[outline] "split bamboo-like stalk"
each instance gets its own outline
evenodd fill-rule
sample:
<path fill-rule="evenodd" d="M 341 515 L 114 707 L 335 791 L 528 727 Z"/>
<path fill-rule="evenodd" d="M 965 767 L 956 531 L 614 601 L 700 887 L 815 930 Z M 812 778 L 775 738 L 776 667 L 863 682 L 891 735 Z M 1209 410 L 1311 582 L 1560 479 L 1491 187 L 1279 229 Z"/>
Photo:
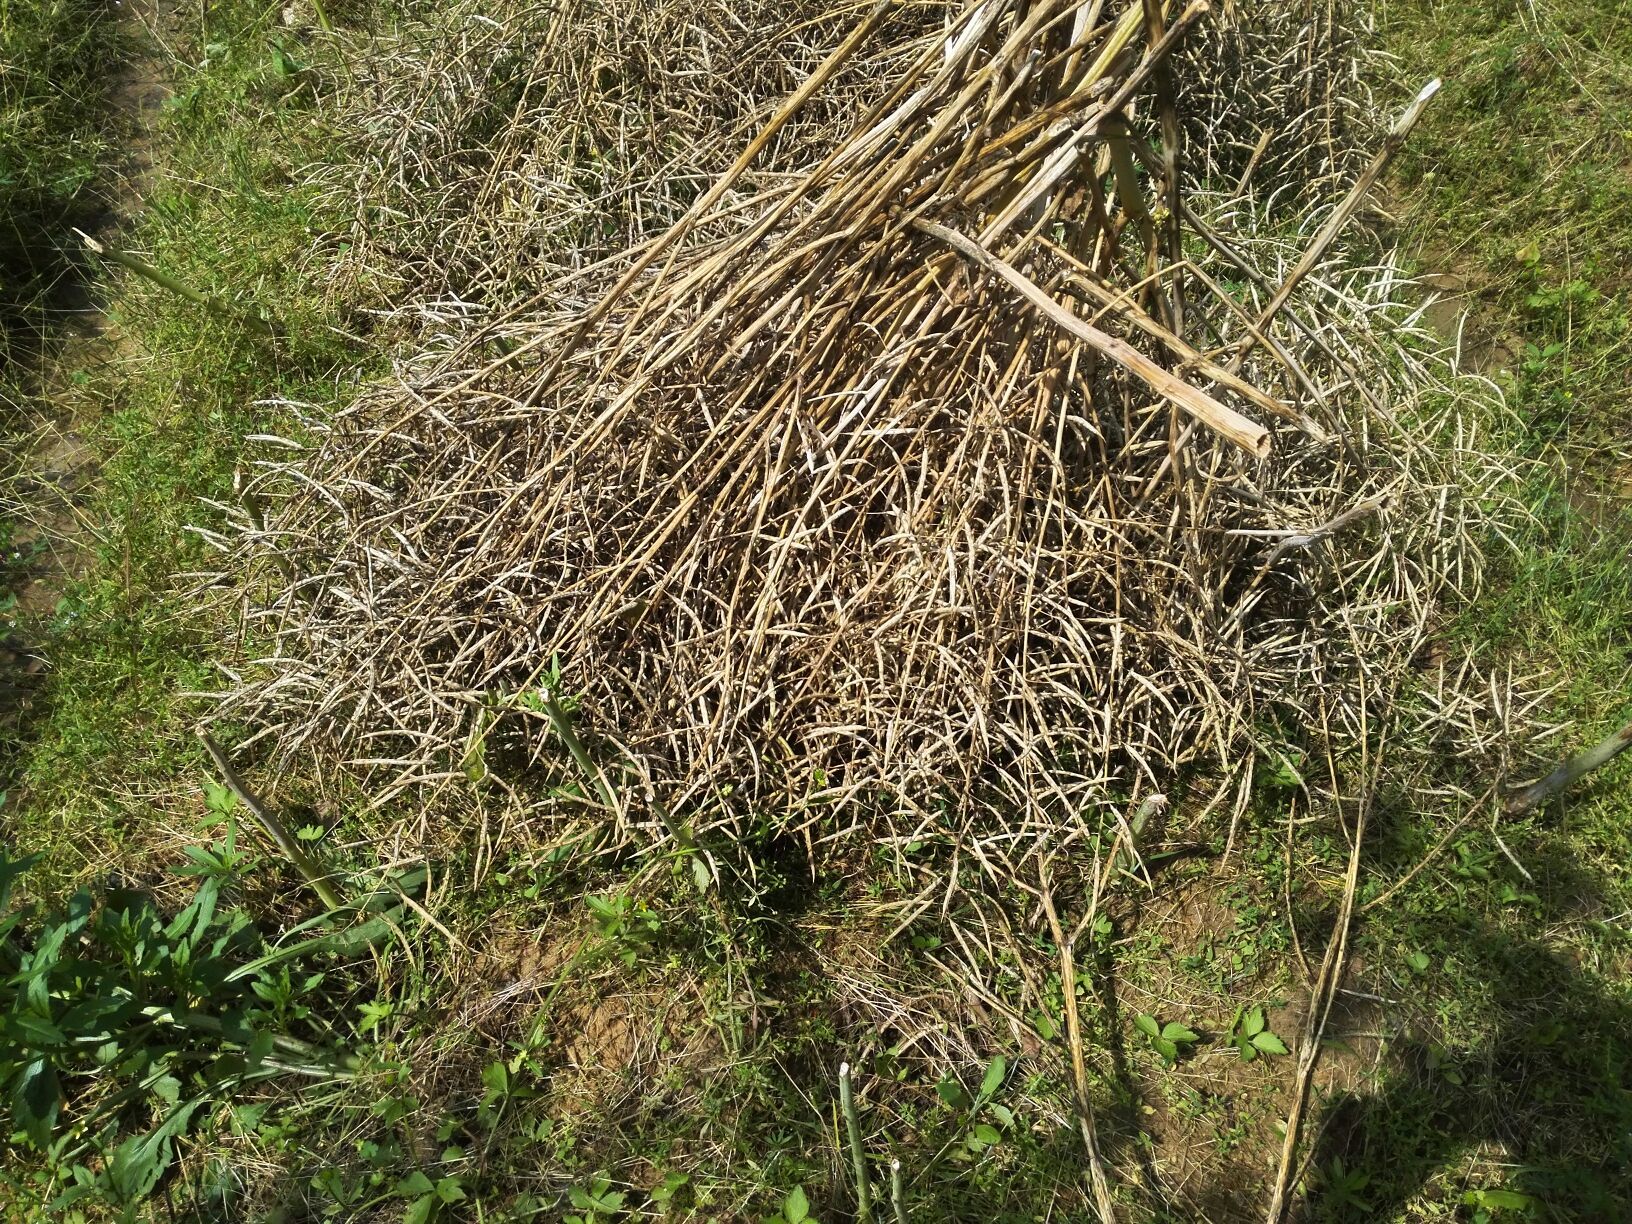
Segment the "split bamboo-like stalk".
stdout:
<path fill-rule="evenodd" d="M 209 733 L 199 730 L 199 739 L 225 783 L 278 848 L 307 881 L 326 907 L 332 911 L 344 909 L 346 902 L 333 883 L 331 875 L 320 868 L 303 849 L 281 821 L 249 788 L 233 767 L 220 747 Z"/>
<path fill-rule="evenodd" d="M 203 308 L 212 314 L 267 337 L 277 337 L 282 333 L 278 325 L 250 312 L 244 311 L 216 297 L 202 292 L 134 255 L 113 248 L 81 232 L 81 239 L 88 250 L 108 261 L 131 271 L 168 292 Z"/>
<path fill-rule="evenodd" d="M 1000 276 L 1053 323 L 1115 361 L 1150 387 L 1205 425 L 1258 458 L 1267 457 L 1272 446 L 1270 432 L 1170 373 L 1130 344 L 1089 325 L 1056 302 L 1020 272 L 963 235 L 931 222 L 918 222 L 921 229 L 943 241 L 981 267 Z"/>
<path fill-rule="evenodd" d="M 1632 723 L 1628 723 L 1602 741 L 1565 761 L 1545 777 L 1516 793 L 1506 801 L 1505 811 L 1508 816 L 1523 815 L 1563 793 L 1581 779 L 1605 765 L 1632 746 Z"/>
<path fill-rule="evenodd" d="M 846 1062 L 840 1064 L 839 1077 L 841 1108 L 845 1124 L 856 1199 L 856 1218 L 863 1224 L 872 1224 L 871 1190 L 858 1113 L 854 1098 L 850 1065 Z"/>

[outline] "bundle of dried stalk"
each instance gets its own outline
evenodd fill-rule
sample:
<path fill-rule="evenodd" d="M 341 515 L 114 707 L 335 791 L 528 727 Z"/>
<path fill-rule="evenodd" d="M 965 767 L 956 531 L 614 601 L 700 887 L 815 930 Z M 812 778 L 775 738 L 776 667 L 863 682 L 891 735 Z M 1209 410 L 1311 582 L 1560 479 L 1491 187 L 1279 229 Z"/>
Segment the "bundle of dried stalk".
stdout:
<path fill-rule="evenodd" d="M 1227 0 L 1222 18 L 1201 23 L 1178 52 L 1173 77 L 1187 155 L 1207 183 L 1245 195 L 1255 183 L 1289 198 L 1283 207 L 1296 207 L 1339 196 L 1367 159 L 1365 146 L 1376 125 L 1377 103 L 1369 86 L 1375 67 L 1367 60 L 1375 44 L 1373 15 L 1365 5 L 1286 3 L 1239 5 Z M 1237 8 L 1252 10 L 1250 15 L 1232 16 Z"/>
<path fill-rule="evenodd" d="M 466 321 L 337 415 L 312 414 L 310 442 L 271 441 L 250 479 L 231 552 L 254 637 L 272 645 L 226 705 L 289 755 L 309 753 L 363 772 L 379 794 L 531 767 L 579 787 L 624 842 L 729 833 L 766 816 L 786 828 L 862 824 L 886 842 L 944 834 L 1002 876 L 1041 843 L 1087 827 L 1089 812 L 1197 768 L 1232 770 L 1279 721 L 1325 718 L 1352 732 L 1367 720 L 1356 672 L 1404 663 L 1447 592 L 1477 584 L 1472 498 L 1492 475 L 1446 388 L 1452 372 L 1413 341 L 1390 269 L 1347 266 L 1328 199 L 1311 211 L 1249 207 L 1200 191 L 1184 160 L 1174 51 L 1217 13 L 1099 0 L 951 1 L 853 13 L 754 136 L 666 230 L 646 226 L 678 203 L 669 184 L 629 184 L 663 206 L 619 205 L 621 255 L 554 263 L 547 299 L 499 319 Z M 555 136 L 508 126 L 456 246 L 477 268 L 503 268 L 479 233 L 543 202 L 526 143 Z M 861 61 L 891 70 L 867 85 Z"/>
<path fill-rule="evenodd" d="M 607 258 L 666 228 L 730 161 L 771 109 L 808 74 L 855 19 L 855 4 L 740 2 L 516 3 L 421 4 L 401 26 L 337 48 L 341 61 L 323 101 L 339 144 L 307 177 L 331 210 L 354 220 L 321 251 L 335 306 L 376 312 L 409 329 L 483 316 L 552 290 L 560 277 Z M 780 135 L 779 151 L 790 166 L 830 135 L 832 124 L 869 100 L 892 66 L 869 54 L 858 59 Z M 908 10 L 892 18 L 892 29 L 923 28 L 924 17 Z"/>

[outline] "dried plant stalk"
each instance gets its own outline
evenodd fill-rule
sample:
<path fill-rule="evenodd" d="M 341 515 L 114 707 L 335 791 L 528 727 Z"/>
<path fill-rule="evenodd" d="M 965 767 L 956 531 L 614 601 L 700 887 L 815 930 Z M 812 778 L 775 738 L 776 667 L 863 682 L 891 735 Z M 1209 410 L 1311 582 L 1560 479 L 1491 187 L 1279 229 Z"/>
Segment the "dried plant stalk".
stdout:
<path fill-rule="evenodd" d="M 1246 810 L 1253 760 L 1290 725 L 1352 739 L 1377 718 L 1448 602 L 1478 593 L 1480 536 L 1505 477 L 1460 405 L 1470 387 L 1428 339 L 1393 263 L 1355 259 L 1343 222 L 1359 209 L 1380 141 L 1355 93 L 1349 27 L 1289 0 L 1254 7 L 1022 0 L 825 6 L 703 3 L 445 12 L 375 54 L 341 87 L 366 172 L 314 171 L 321 189 L 360 200 L 338 293 L 389 299 L 379 327 L 402 342 L 398 368 L 337 411 L 309 410 L 301 439 L 260 439 L 232 532 L 215 535 L 251 640 L 266 644 L 222 707 L 277 750 L 352 770 L 379 798 L 470 784 L 510 787 L 521 815 L 509 835 L 546 841 L 594 824 L 609 847 L 704 847 L 715 856 L 767 828 L 835 845 L 936 846 L 900 872 L 950 927 L 974 990 L 998 1012 L 1000 991 L 981 987 L 1013 881 L 1042 875 L 1075 904 L 1142 857 L 1121 814 L 1205 771 Z M 1482 677 L 1446 670 L 1429 704 L 1437 735 L 1476 757 L 1494 742 Z M 910 1016 L 888 981 L 848 980 L 857 1008 Z M 963 1033 L 937 1046 L 937 1058 L 972 1058 Z M 505 106 L 472 73 L 497 63 Z M 1112 847 L 1097 871 L 1081 860 L 1094 836 Z M 1111 1170 L 1099 1170 L 1092 1193 L 1106 1211 Z"/>
<path fill-rule="evenodd" d="M 1357 617 L 1372 651 L 1409 636 L 1394 607 L 1426 616 L 1467 553 L 1469 505 L 1443 492 L 1467 478 L 1417 443 L 1411 431 L 1439 428 L 1421 397 L 1421 372 L 1394 366 L 1395 337 L 1369 327 L 1390 303 L 1327 256 L 1305 260 L 1286 312 L 1292 334 L 1222 366 L 1207 357 L 1263 335 L 1266 302 L 1221 285 L 1232 268 L 1173 260 L 1171 241 L 1138 217 L 1171 210 L 1172 185 L 1114 172 L 1116 140 L 1137 151 L 1158 72 L 1210 18 L 1197 2 L 1156 32 L 1140 3 L 1086 28 L 1073 2 L 994 2 L 901 10 L 879 5 L 799 54 L 810 66 L 782 95 L 741 109 L 771 116 L 734 157 L 702 147 L 686 156 L 720 169 L 668 226 L 557 280 L 556 301 L 468 322 L 332 419 L 313 419 L 311 447 L 271 453 L 245 491 L 262 513 L 241 532 L 235 568 L 263 576 L 248 616 L 273 648 L 234 705 L 289 752 L 317 751 L 377 776 L 380 793 L 462 780 L 461 758 L 480 739 L 557 776 L 593 775 L 624 841 L 735 829 L 751 810 L 796 826 L 897 812 L 1017 849 L 1141 776 L 1157 784 L 1192 762 L 1233 770 L 1265 710 L 1297 706 L 1299 686 L 1347 666 Z M 1298 263 L 1297 238 L 1237 231 L 1231 253 L 1274 286 Z M 581 699 L 570 739 L 537 697 L 551 658 Z M 1155 287 L 1189 276 L 1184 338 L 1141 306 Z M 521 111 L 495 153 L 517 167 L 514 131 L 540 126 Z M 1185 194 L 1186 218 L 1209 200 L 1198 180 Z M 1379 395 L 1395 398 L 1391 425 L 1374 414 Z"/>

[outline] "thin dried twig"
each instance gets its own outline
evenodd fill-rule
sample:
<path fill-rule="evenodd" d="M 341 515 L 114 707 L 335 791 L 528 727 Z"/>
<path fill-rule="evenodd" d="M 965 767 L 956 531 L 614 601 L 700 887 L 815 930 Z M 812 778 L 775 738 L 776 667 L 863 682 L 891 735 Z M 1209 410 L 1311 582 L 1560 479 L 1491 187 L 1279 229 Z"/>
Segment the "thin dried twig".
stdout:
<path fill-rule="evenodd" d="M 1039 876 L 1040 899 L 1058 952 L 1072 1077 L 1079 1125 L 1088 1164 L 1091 1185 L 1099 1220 L 1104 1224 L 1113 1224 L 1116 1217 L 1108 1179 L 1100 1152 L 1096 1119 L 1092 1104 L 1086 1067 L 1085 1046 L 1076 996 L 1077 974 L 1074 953 L 1076 934 L 1067 935 L 1060 921 L 1046 876 Z"/>

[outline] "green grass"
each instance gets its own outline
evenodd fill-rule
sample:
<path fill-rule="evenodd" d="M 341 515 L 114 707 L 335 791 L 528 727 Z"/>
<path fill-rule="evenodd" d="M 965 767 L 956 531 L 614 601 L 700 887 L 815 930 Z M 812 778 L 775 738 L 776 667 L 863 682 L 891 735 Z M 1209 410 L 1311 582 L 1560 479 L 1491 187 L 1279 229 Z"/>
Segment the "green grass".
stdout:
<path fill-rule="evenodd" d="M 0 373 L 15 359 L 25 359 L 42 340 L 47 324 L 40 314 L 53 287 L 75 271 L 77 243 L 68 229 L 95 211 L 99 201 L 97 188 L 109 165 L 108 83 L 118 41 L 108 8 L 96 0 L 8 0 L 0 6 Z"/>
<path fill-rule="evenodd" d="M 445 826 L 428 904 L 448 934 L 403 914 L 401 937 L 312 997 L 323 1027 L 362 1062 L 356 1079 L 302 1092 L 264 1085 L 198 1117 L 169 1187 L 177 1210 L 204 1219 L 439 1219 L 624 1218 L 792 1219 L 799 1189 L 822 1221 L 848 1219 L 853 1201 L 836 1101 L 840 1057 L 864 1067 L 861 1119 L 879 1195 L 892 1153 L 903 1157 L 914 1219 L 1081 1219 L 1089 1215 L 1068 1084 L 937 963 L 945 932 L 932 911 L 884 947 L 906 900 L 882 851 L 858 886 L 846 843 L 816 854 L 778 839 L 721 852 L 725 886 L 700 890 L 693 852 L 653 866 L 579 845 L 479 852 L 481 828 L 511 818 L 489 792 L 428 814 Z M 63 880 L 112 866 L 159 881 L 201 830 L 204 763 L 190 732 L 230 650 L 225 615 L 179 578 L 211 564 L 189 524 L 210 523 L 200 499 L 226 496 L 248 433 L 290 427 L 275 398 L 333 406 L 385 359 L 340 337 L 311 237 L 344 228 L 297 182 L 331 137 L 284 59 L 303 50 L 270 12 L 232 0 L 181 33 L 176 94 L 159 141 L 164 174 L 127 246 L 188 284 L 281 321 L 288 339 L 263 341 L 131 276 L 116 277 L 111 302 L 127 361 L 75 384 L 75 420 L 100 455 L 94 559 L 47 627 L 54 668 L 2 759 L 14 782 L 8 830 Z M 1397 173 L 1405 238 L 1424 270 L 1456 270 L 1478 291 L 1482 326 L 1516 339 L 1516 367 L 1503 378 L 1523 429 L 1507 440 L 1540 463 L 1524 491 L 1533 518 L 1497 559 L 1489 592 L 1446 635 L 1557 689 L 1542 709 L 1586 741 L 1632 714 L 1632 566 L 1612 444 L 1625 441 L 1627 251 L 1632 250 L 1632 7 L 1584 4 L 1391 3 L 1382 30 L 1408 78 L 1449 78 Z M 1377 1066 L 1356 1058 L 1350 1092 L 1317 1102 L 1318 1145 L 1307 1183 L 1316 1219 L 1615 1219 L 1626 1214 L 1632 997 L 1629 767 L 1620 766 L 1543 812 L 1498 826 L 1473 818 L 1437 863 L 1360 923 L 1355 987 L 1392 1002 L 1345 1005 L 1342 1029 L 1382 1034 Z M 1333 907 L 1328 885 L 1286 887 L 1285 829 L 1293 788 L 1266 783 L 1229 863 L 1204 854 L 1160 868 L 1159 896 L 1195 901 L 1197 913 L 1118 897 L 1082 953 L 1082 1000 L 1108 1156 L 1122 1169 L 1148 1169 L 1187 1144 L 1205 1151 L 1186 1210 L 1234 1220 L 1260 1191 L 1293 1059 L 1238 1056 L 1244 1017 L 1261 1006 L 1267 1030 L 1294 1040 L 1301 989 L 1293 939 L 1317 957 Z M 1463 813 L 1385 801 L 1378 810 L 1365 897 L 1403 875 Z M 314 853 L 349 868 L 378 867 L 377 830 L 419 812 L 364 813 L 326 789 Z M 919 1000 L 910 1024 L 879 1032 L 837 978 L 876 951 L 896 991 Z M 266 861 L 235 893 L 266 929 L 305 916 L 299 880 Z M 1292 880 L 1336 878 L 1348 849 L 1333 823 L 1301 825 Z M 1139 1026 L 1142 1014 L 1197 1034 L 1168 1051 Z M 924 1051 L 951 1034 L 964 1053 L 949 1078 Z M 1039 984 L 1057 1014 L 1027 1019 L 1053 1031 L 1065 988 L 1056 972 Z M 1133 1180 L 1120 1187 L 1131 1218 L 1144 1218 L 1153 1198 Z M 323 779 L 279 779 L 280 798 L 323 790 Z M 999 950 L 992 979 L 1016 984 L 1020 970 Z"/>
<path fill-rule="evenodd" d="M 44 633 L 54 662 L 49 679 L 33 704 L 14 756 L 25 834 L 69 875 L 105 859 L 119 839 L 144 834 L 157 807 L 187 802 L 176 790 L 180 777 L 201 772 L 189 727 L 205 707 L 183 695 L 218 688 L 222 609 L 177 576 L 209 569 L 212 557 L 188 527 L 213 524 L 204 499 L 229 497 L 245 434 L 287 426 L 287 411 L 263 401 L 335 402 L 341 374 L 356 374 L 368 358 L 336 331 L 321 305 L 323 268 L 306 258 L 312 233 L 324 225 L 309 192 L 291 182 L 292 172 L 323 145 L 324 133 L 277 68 L 281 37 L 268 14 L 255 6 L 228 5 L 211 8 L 208 26 L 180 47 L 180 78 L 160 135 L 165 168 L 135 230 L 118 241 L 179 280 L 220 299 L 280 320 L 286 335 L 271 341 L 116 268 L 109 306 L 119 359 L 92 372 L 69 372 L 75 422 L 100 460 L 99 475 L 85 516 L 97 526 L 92 563 L 84 579 L 71 585 Z"/>
<path fill-rule="evenodd" d="M 27 428 L 39 389 L 39 367 L 53 345 L 61 304 L 81 276 L 71 224 L 87 224 L 99 205 L 110 127 L 107 84 L 118 41 L 105 6 L 94 0 L 8 0 L 0 5 L 0 480 L 10 480 L 20 459 L 18 437 Z M 16 592 L 40 549 L 37 542 L 21 546 L 28 533 L 7 500 L 0 503 L 0 648 L 10 636 Z M 0 717 L 15 698 L 10 674 L 0 674 Z"/>
<path fill-rule="evenodd" d="M 1591 446 L 1628 441 L 1622 429 L 1632 336 L 1627 300 L 1632 274 L 1626 257 L 1632 234 L 1632 8 L 1609 0 L 1564 0 L 1542 4 L 1478 4 L 1463 0 L 1392 0 L 1381 9 L 1390 48 L 1402 56 L 1412 78 L 1442 75 L 1447 86 L 1403 156 L 1400 177 L 1410 203 L 1407 236 L 1421 245 L 1425 263 L 1467 276 L 1498 320 L 1525 342 L 1513 381 L 1537 440 Z"/>
<path fill-rule="evenodd" d="M 1545 751 L 1561 754 L 1602 737 L 1632 716 L 1632 557 L 1625 454 L 1632 329 L 1626 308 L 1632 209 L 1632 6 L 1574 0 L 1537 5 L 1393 0 L 1381 10 L 1385 36 L 1410 81 L 1443 75 L 1447 87 L 1410 143 L 1397 174 L 1404 240 L 1424 271 L 1457 275 L 1471 290 L 1472 330 L 1495 337 L 1514 359 L 1495 372 L 1523 428 L 1511 443 L 1540 462 L 1523 490 L 1532 518 L 1509 549 L 1497 548 L 1489 592 L 1449 630 L 1485 658 L 1552 690 L 1539 712 L 1572 728 Z M 1317 1159 L 1317 1201 L 1332 1219 L 1507 1218 L 1578 1220 L 1623 1218 L 1632 1207 L 1632 1110 L 1623 1091 L 1632 1063 L 1632 870 L 1632 773 L 1621 763 L 1525 820 L 1472 819 L 1438 864 L 1365 920 L 1360 955 L 1373 991 L 1401 1001 L 1378 1017 L 1389 1042 L 1371 1085 L 1336 1106 Z M 1455 812 L 1428 824 L 1410 810 L 1384 823 L 1376 850 L 1387 879 L 1424 855 Z"/>

